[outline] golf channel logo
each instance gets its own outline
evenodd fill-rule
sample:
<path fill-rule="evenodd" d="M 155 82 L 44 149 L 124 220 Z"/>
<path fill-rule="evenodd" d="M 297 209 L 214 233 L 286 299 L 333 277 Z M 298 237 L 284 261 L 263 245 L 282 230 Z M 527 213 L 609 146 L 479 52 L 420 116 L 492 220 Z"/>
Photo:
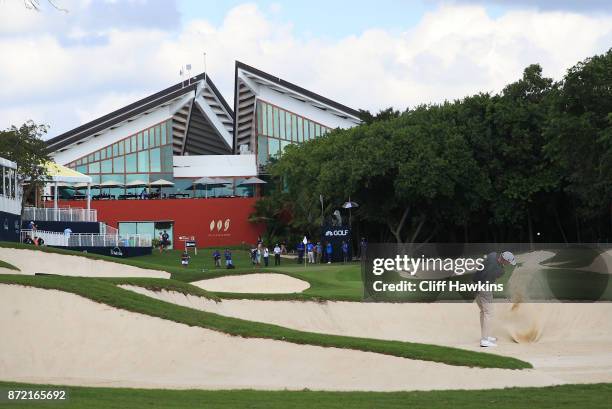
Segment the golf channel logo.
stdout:
<path fill-rule="evenodd" d="M 349 230 L 347 229 L 330 229 L 325 232 L 325 237 L 343 237 L 348 235 L 349 234 Z"/>

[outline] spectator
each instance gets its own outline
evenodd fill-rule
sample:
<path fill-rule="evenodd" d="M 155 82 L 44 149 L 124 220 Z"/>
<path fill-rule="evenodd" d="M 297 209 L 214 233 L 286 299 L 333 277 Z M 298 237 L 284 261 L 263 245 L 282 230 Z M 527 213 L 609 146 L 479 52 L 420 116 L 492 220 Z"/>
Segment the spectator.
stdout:
<path fill-rule="evenodd" d="M 37 227 L 34 221 L 33 220 L 29 222 L 29 229 L 32 230 L 33 233 L 35 233 L 37 229 Z"/>
<path fill-rule="evenodd" d="M 161 236 L 162 246 L 161 244 L 162 250 L 165 250 L 169 245 L 169 235 L 166 230 L 164 230 Z"/>
<path fill-rule="evenodd" d="M 250 254 L 252 265 L 256 265 L 257 263 L 257 248 L 255 247 L 250 250 Z"/>
<path fill-rule="evenodd" d="M 181 256 L 181 265 L 182 263 L 183 267 L 187 267 L 189 263 L 190 259 L 189 252 L 186 250 L 185 249 Z"/>
<path fill-rule="evenodd" d="M 331 264 L 332 259 L 333 249 L 332 244 L 329 242 L 327 242 L 326 247 L 327 263 L 330 264 Z"/>
<path fill-rule="evenodd" d="M 287 250 L 285 242 L 282 242 L 280 246 L 281 248 L 281 254 L 288 255 Z"/>
<path fill-rule="evenodd" d="M 296 249 L 298 253 L 298 257 L 297 262 L 298 264 L 302 264 L 304 261 L 304 255 L 305 247 L 302 241 L 300 241 L 297 246 Z"/>
<path fill-rule="evenodd" d="M 139 196 L 140 196 L 140 199 L 146 199 L 147 197 L 147 191 L 145 186 L 141 192 Z"/>
<path fill-rule="evenodd" d="M 343 240 L 342 244 L 343 262 L 343 263 L 347 263 L 349 260 L 349 247 L 347 242 Z"/>
<path fill-rule="evenodd" d="M 281 248 L 278 243 L 276 245 L 273 250 L 274 254 L 275 264 L 275 266 L 280 266 L 281 252 Z"/>
<path fill-rule="evenodd" d="M 230 248 L 226 248 L 224 255 L 226 263 L 226 268 L 229 269 L 233 269 L 234 267 L 232 259 L 232 255 L 230 250 L 228 249 Z"/>
<path fill-rule="evenodd" d="M 306 246 L 307 255 L 308 259 L 308 263 L 313 264 L 315 263 L 314 252 L 314 244 L 311 242 L 309 240 Z"/>
<path fill-rule="evenodd" d="M 213 256 L 215 268 L 221 267 L 221 255 L 217 248 L 213 253 Z"/>
<path fill-rule="evenodd" d="M 317 242 L 316 247 L 315 245 L 317 257 L 317 263 L 322 263 L 323 261 L 323 253 L 322 246 L 320 242 Z"/>
<path fill-rule="evenodd" d="M 159 237 L 158 241 L 159 239 L 159 253 L 161 254 L 163 250 L 163 233 L 160 233 Z"/>
<path fill-rule="evenodd" d="M 70 227 L 67 227 L 64 231 L 64 233 L 65 237 L 69 239 L 72 233 L 72 229 L 71 231 Z"/>
<path fill-rule="evenodd" d="M 269 249 L 266 247 L 264 247 L 263 252 L 264 266 L 267 267 L 268 267 L 269 263 Z"/>
<path fill-rule="evenodd" d="M 360 259 L 363 260 L 364 260 L 366 256 L 367 244 L 367 239 L 366 241 L 365 237 L 362 237 L 360 243 Z"/>

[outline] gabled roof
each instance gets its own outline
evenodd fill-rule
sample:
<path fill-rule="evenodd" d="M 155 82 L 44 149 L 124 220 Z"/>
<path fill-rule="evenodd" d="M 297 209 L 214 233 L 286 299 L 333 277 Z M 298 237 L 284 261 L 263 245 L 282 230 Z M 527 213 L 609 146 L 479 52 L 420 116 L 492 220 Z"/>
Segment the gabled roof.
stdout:
<path fill-rule="evenodd" d="M 250 73 L 288 89 L 296 93 L 334 108 L 347 114 L 360 119 L 360 113 L 356 110 L 308 90 L 292 83 L 270 74 L 248 65 L 240 61 L 236 61 L 236 76 L 239 69 Z"/>
<path fill-rule="evenodd" d="M 70 145 L 129 119 L 130 118 L 148 111 L 158 106 L 178 98 L 196 90 L 199 82 L 205 79 L 207 85 L 217 97 L 229 115 L 233 118 L 233 111 L 227 103 L 208 75 L 203 73 L 196 76 L 167 88 L 89 122 L 55 137 L 50 139 L 46 142 L 50 152 L 56 151 L 68 145 Z"/>

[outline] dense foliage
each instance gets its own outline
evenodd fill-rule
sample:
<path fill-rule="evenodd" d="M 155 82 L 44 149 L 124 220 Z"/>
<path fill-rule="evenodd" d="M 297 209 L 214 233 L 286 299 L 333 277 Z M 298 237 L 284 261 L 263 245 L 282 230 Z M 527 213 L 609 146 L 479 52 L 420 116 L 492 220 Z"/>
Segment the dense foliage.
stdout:
<path fill-rule="evenodd" d="M 257 205 L 253 220 L 268 221 L 268 240 L 293 240 L 306 233 L 316 237 L 323 219 L 350 198 L 361 206 L 352 213 L 353 229 L 373 241 L 421 242 L 428 241 L 512 242 L 610 241 L 612 234 L 612 49 L 605 54 L 590 58 L 572 67 L 560 83 L 544 77 L 539 65 L 527 66 L 521 79 L 507 86 L 498 94 L 483 93 L 440 105 L 422 105 L 401 113 L 388 109 L 375 116 L 362 110 L 364 124 L 351 129 L 333 131 L 325 136 L 298 146 L 289 146 L 281 158 L 270 165 L 268 193 Z"/>

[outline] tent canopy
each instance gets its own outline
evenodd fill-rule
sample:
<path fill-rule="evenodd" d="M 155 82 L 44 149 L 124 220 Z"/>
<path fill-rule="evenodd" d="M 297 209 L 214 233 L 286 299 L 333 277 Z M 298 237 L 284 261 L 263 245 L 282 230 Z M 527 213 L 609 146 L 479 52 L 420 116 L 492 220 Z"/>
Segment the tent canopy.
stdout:
<path fill-rule="evenodd" d="M 150 186 L 157 187 L 170 187 L 174 186 L 174 183 L 170 181 L 168 181 L 164 179 L 160 179 L 150 183 Z"/>
<path fill-rule="evenodd" d="M 92 179 L 91 177 L 64 166 L 58 164 L 54 162 L 48 162 L 45 166 L 48 176 L 47 182 L 70 183 L 91 183 Z"/>

